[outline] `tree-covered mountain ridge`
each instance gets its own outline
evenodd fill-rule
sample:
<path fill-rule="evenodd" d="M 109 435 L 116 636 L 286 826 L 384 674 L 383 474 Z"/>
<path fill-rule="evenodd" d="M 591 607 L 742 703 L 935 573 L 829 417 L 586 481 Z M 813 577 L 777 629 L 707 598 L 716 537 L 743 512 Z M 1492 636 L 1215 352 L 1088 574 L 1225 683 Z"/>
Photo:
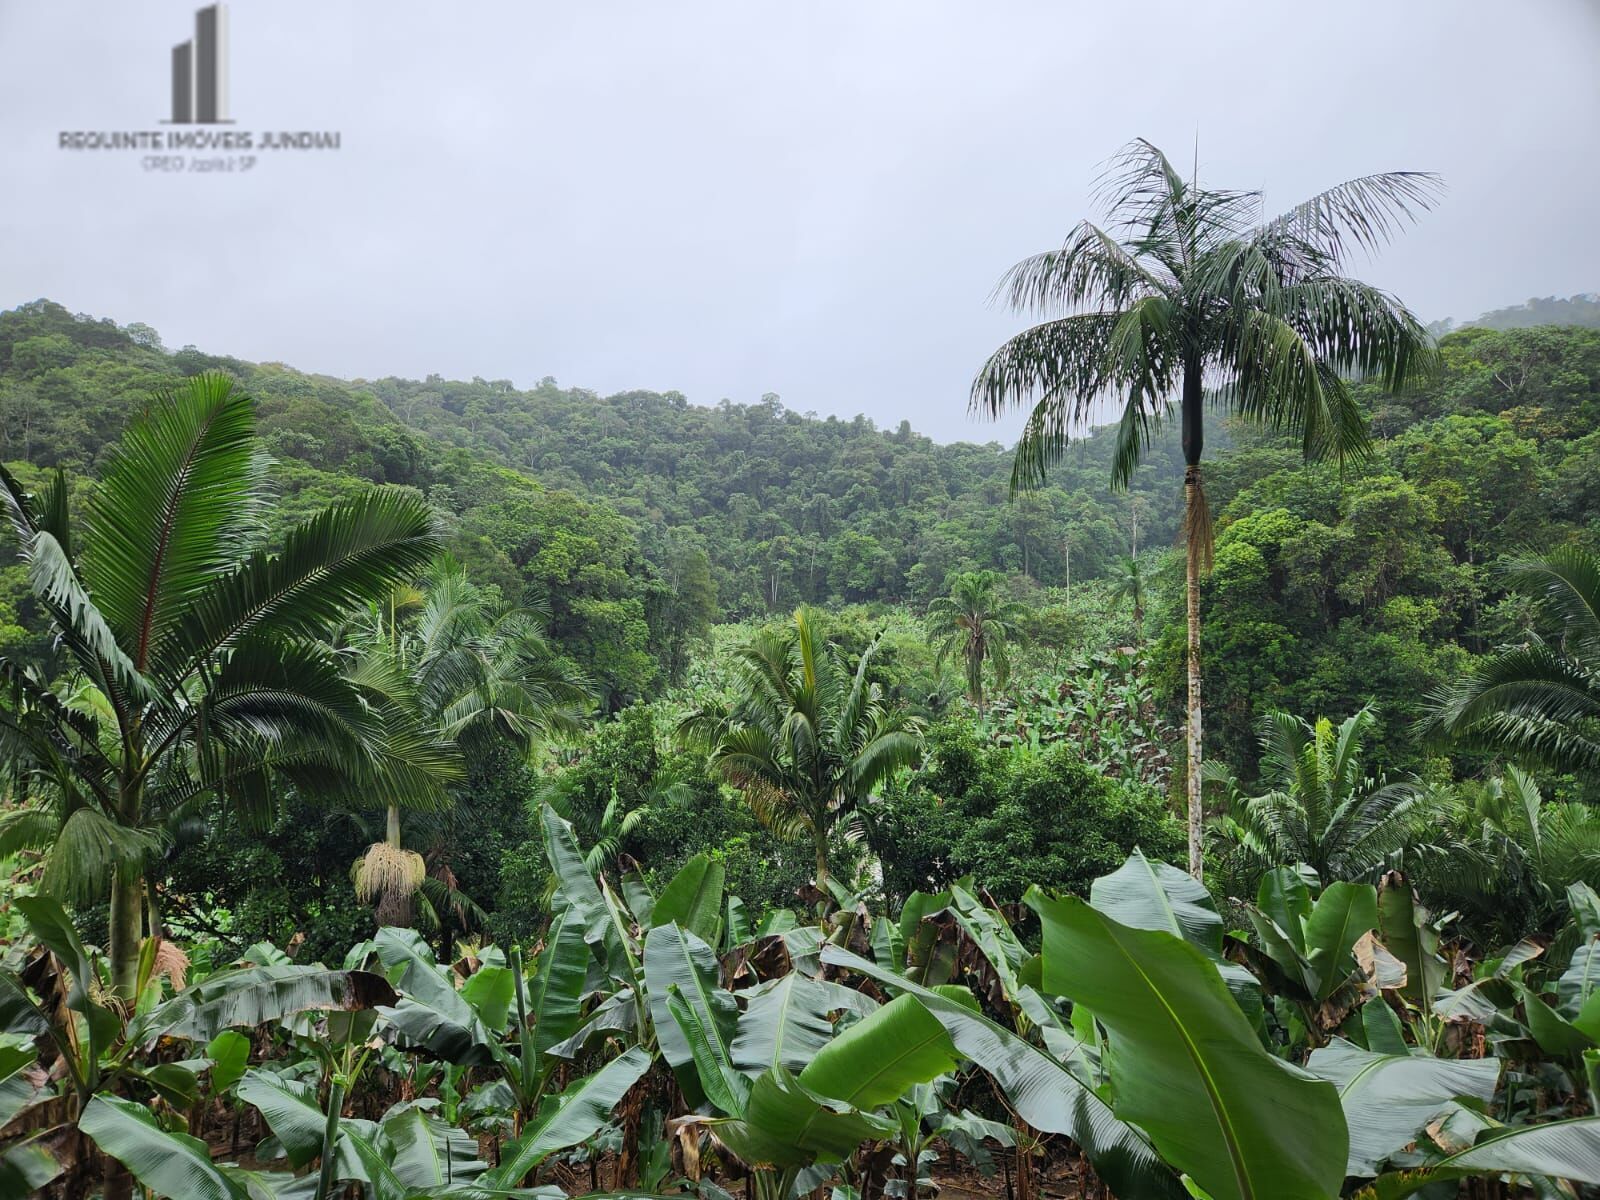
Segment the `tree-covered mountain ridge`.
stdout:
<path fill-rule="evenodd" d="M 1009 575 L 1018 594 L 1114 576 L 1129 553 L 1168 549 L 1176 539 L 1182 459 L 1171 427 L 1125 493 L 1109 489 L 1111 437 L 1095 433 L 1076 444 L 1040 492 L 1010 497 L 1011 453 L 999 444 L 938 444 L 911 429 L 789 412 L 774 396 L 754 404 L 692 405 L 682 394 L 633 391 L 606 396 L 544 380 L 530 389 L 488 379 L 347 381 L 185 348 L 168 352 L 148 325 L 122 326 L 40 300 L 0 314 L 0 457 L 24 474 L 62 465 L 89 479 L 151 392 L 206 369 L 229 372 L 254 396 L 265 444 L 278 461 L 276 523 L 374 483 L 415 487 L 450 518 L 450 548 L 476 579 L 549 606 L 552 634 L 615 706 L 681 675 L 693 644 L 716 622 L 786 611 L 801 603 L 907 603 L 920 610 L 964 571 L 989 568 Z M 1220 695 L 1237 688 L 1239 738 L 1252 696 L 1337 706 L 1359 676 L 1394 675 L 1399 694 L 1414 697 L 1463 651 L 1479 653 L 1509 626 L 1491 564 L 1528 538 L 1595 543 L 1600 478 L 1600 331 L 1581 327 L 1458 330 L 1441 339 L 1442 372 L 1428 385 L 1398 399 L 1363 390 L 1376 445 L 1370 466 L 1300 468 L 1292 449 L 1253 432 L 1218 454 L 1210 486 L 1218 528 L 1214 670 L 1238 673 Z M 0 589 L 0 628 L 21 632 L 22 580 L 13 562 Z M 1165 617 L 1156 588 L 1152 632 Z"/>

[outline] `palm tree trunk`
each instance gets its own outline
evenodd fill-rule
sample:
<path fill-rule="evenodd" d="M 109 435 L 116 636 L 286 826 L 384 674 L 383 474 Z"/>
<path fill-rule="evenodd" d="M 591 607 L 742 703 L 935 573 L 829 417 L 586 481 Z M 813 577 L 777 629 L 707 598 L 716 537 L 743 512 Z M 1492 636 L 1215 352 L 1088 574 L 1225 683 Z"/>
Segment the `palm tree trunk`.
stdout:
<path fill-rule="evenodd" d="M 1186 615 L 1187 637 L 1186 782 L 1189 870 L 1198 881 L 1203 876 L 1202 732 L 1200 578 L 1202 560 L 1210 554 L 1210 522 L 1202 485 L 1200 465 L 1204 443 L 1202 361 L 1192 357 L 1185 362 L 1180 418 L 1182 447 L 1186 461 L 1185 486 Z"/>
<path fill-rule="evenodd" d="M 397 806 L 391 805 L 387 807 L 386 822 L 386 835 L 385 839 L 388 845 L 398 848 L 401 844 L 400 810 Z"/>
<path fill-rule="evenodd" d="M 1189 871 L 1198 880 L 1203 876 L 1203 810 L 1201 786 L 1202 734 L 1201 662 L 1200 655 L 1200 564 L 1202 549 L 1196 537 L 1196 506 L 1204 503 L 1200 488 L 1198 464 L 1188 467 L 1185 480 L 1186 528 L 1190 531 L 1186 540 L 1187 693 L 1186 728 L 1186 781 Z"/>
<path fill-rule="evenodd" d="M 108 952 L 112 988 L 120 998 L 132 1000 L 135 996 L 142 925 L 144 894 L 141 878 L 137 875 L 125 880 L 119 871 L 113 878 L 110 898 Z"/>
<path fill-rule="evenodd" d="M 823 893 L 825 904 L 831 897 L 828 882 L 830 875 L 828 864 L 827 829 L 825 821 L 818 819 L 813 819 L 813 835 L 816 865 L 816 886 Z"/>

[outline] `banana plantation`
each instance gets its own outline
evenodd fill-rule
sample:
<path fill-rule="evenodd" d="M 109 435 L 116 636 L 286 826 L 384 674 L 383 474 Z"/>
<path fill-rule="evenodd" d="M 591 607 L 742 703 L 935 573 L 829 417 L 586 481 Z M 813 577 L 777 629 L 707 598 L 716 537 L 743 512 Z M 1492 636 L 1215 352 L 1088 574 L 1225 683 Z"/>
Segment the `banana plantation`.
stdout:
<path fill-rule="evenodd" d="M 5 1047 L 3 1163 L 8 1194 L 88 1195 L 108 1163 L 153 1197 L 369 1197 L 375 1200 L 613 1195 L 860 1199 L 928 1197 L 974 1185 L 1014 1197 L 1225 1198 L 1450 1195 L 1466 1179 L 1483 1194 L 1569 1196 L 1600 1180 L 1600 895 L 1574 887 L 1572 934 L 1549 945 L 1524 940 L 1492 960 L 1469 963 L 1443 946 L 1439 922 L 1395 873 L 1374 884 L 1318 881 L 1303 868 L 1272 871 L 1243 913 L 1249 933 L 1230 933 L 1205 888 L 1185 872 L 1135 853 L 1080 898 L 1030 890 L 1021 905 L 998 906 L 970 879 L 886 913 L 846 893 L 824 921 L 777 909 L 755 926 L 715 862 L 698 856 L 656 891 L 635 871 L 593 874 L 568 823 L 548 807 L 540 814 L 554 890 L 549 929 L 531 946 L 486 946 L 443 962 L 414 930 L 384 926 L 335 965 L 297 963 L 270 943 L 188 980 L 171 943 L 143 943 L 132 1002 L 119 1000 L 60 903 L 38 897 L 15 900 L 26 927 L 0 972 Z"/>

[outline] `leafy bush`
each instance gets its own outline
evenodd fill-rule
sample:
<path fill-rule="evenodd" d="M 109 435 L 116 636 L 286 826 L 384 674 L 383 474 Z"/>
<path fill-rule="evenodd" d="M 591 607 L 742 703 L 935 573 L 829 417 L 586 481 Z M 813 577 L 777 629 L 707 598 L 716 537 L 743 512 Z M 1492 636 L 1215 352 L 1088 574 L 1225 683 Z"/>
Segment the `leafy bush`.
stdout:
<path fill-rule="evenodd" d="M 1018 900 L 1030 883 L 1084 895 L 1092 880 L 1114 868 L 1136 846 L 1152 857 L 1178 857 L 1184 842 L 1183 828 L 1166 812 L 1160 794 L 1139 783 L 1111 778 L 1086 764 L 1073 747 L 1062 742 L 1034 752 L 985 746 L 969 728 L 951 723 L 938 726 L 930 736 L 927 764 L 907 785 L 892 789 L 870 813 L 869 842 L 882 861 L 884 892 L 895 901 L 915 890 L 935 890 L 964 876 L 973 874 L 997 900 Z"/>

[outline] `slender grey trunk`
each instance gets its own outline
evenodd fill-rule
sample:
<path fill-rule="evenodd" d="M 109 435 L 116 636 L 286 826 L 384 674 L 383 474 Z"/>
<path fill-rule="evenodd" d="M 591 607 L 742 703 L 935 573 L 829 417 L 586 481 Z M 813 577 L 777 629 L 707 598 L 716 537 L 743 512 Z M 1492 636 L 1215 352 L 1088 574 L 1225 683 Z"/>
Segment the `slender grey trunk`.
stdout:
<path fill-rule="evenodd" d="M 1202 743 L 1202 710 L 1200 642 L 1200 566 L 1201 548 L 1190 533 L 1186 547 L 1187 687 L 1186 728 L 1186 781 L 1189 871 L 1197 880 L 1203 877 L 1203 828 L 1204 816 L 1201 783 Z M 1204 503 L 1199 484 L 1199 466 L 1188 467 L 1185 485 L 1186 507 L 1192 517 L 1196 505 Z M 1186 522 L 1193 531 L 1193 519 Z"/>
<path fill-rule="evenodd" d="M 1201 781 L 1202 765 L 1202 724 L 1200 582 L 1202 559 L 1209 557 L 1210 524 L 1202 485 L 1200 464 L 1204 443 L 1202 377 L 1202 361 L 1192 356 L 1185 364 L 1181 409 L 1182 444 L 1186 463 L 1185 488 L 1186 613 L 1187 637 L 1186 777 L 1189 871 L 1198 881 L 1203 875 L 1204 812 Z"/>

